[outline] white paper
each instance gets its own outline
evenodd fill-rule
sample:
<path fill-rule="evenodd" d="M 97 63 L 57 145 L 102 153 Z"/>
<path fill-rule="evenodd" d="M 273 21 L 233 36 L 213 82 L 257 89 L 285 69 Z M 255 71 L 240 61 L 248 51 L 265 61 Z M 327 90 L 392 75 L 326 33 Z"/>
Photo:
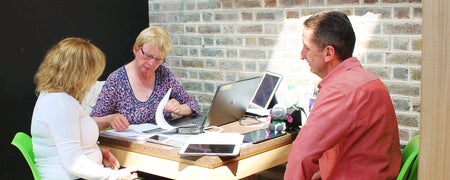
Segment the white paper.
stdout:
<path fill-rule="evenodd" d="M 145 138 L 146 138 L 152 135 L 153 134 L 149 134 L 143 133 L 145 131 L 154 129 L 158 128 L 158 126 L 153 124 L 148 123 L 144 123 L 142 124 L 136 124 L 130 125 L 128 129 L 124 131 L 117 131 L 113 129 L 106 130 L 102 131 L 102 133 L 122 137 L 138 140 L 145 140 Z"/>
<path fill-rule="evenodd" d="M 159 104 L 157 108 L 155 116 L 156 122 L 156 123 L 160 128 L 170 130 L 176 128 L 169 124 L 165 118 L 163 113 L 164 107 L 167 103 L 169 99 L 171 92 L 171 88 L 170 88 L 165 95 Z"/>

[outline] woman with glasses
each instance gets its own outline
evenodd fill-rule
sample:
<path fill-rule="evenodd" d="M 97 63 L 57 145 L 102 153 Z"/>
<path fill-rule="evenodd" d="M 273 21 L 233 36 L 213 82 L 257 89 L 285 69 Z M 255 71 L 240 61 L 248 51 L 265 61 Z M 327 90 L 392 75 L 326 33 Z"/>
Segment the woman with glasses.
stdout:
<path fill-rule="evenodd" d="M 110 74 L 105 83 L 98 97 L 97 103 L 93 108 L 91 115 L 97 122 L 101 130 L 110 127 L 119 131 L 126 130 L 130 124 L 155 123 L 155 113 L 160 101 L 162 100 L 167 91 L 171 88 L 171 92 L 169 100 L 164 108 L 164 116 L 169 117 L 173 114 L 180 116 L 184 116 L 198 113 L 199 109 L 198 102 L 191 96 L 188 93 L 178 81 L 173 73 L 166 67 L 163 64 L 172 46 L 172 41 L 168 33 L 160 27 L 149 27 L 140 32 L 133 46 L 134 59 L 130 62 L 119 68 Z"/>

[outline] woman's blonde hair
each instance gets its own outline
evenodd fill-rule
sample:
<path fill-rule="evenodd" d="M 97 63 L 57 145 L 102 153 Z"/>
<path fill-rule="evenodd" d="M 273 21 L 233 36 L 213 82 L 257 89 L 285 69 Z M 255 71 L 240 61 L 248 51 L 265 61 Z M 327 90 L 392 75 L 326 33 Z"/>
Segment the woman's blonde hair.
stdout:
<path fill-rule="evenodd" d="M 96 81 L 100 76 L 105 68 L 106 60 L 105 54 L 97 47 L 91 43 L 88 40 L 74 37 L 65 38 L 49 49 L 34 78 L 36 86 L 36 95 L 43 91 L 52 93 L 53 92 L 65 92 L 73 97 L 81 103 L 85 95 L 89 89 Z"/>
<path fill-rule="evenodd" d="M 135 41 L 133 48 L 135 50 L 139 50 L 143 45 L 144 44 L 148 43 L 152 46 L 155 47 L 159 47 L 159 51 L 161 52 L 163 58 L 165 58 L 169 53 L 172 46 L 172 41 L 170 36 L 168 32 L 162 28 L 158 26 L 153 26 L 145 29 L 140 32 Z"/>

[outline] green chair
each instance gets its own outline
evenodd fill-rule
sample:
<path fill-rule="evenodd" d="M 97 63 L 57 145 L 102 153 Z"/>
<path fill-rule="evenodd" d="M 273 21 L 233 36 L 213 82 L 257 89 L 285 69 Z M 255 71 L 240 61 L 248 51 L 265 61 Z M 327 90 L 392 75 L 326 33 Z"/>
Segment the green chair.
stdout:
<path fill-rule="evenodd" d="M 416 180 L 417 178 L 418 165 L 419 145 L 419 135 L 417 135 L 411 139 L 406 146 L 402 152 L 402 164 L 397 180 Z"/>
<path fill-rule="evenodd" d="M 30 136 L 25 133 L 21 132 L 17 132 L 11 143 L 13 145 L 17 147 L 20 151 L 24 157 L 28 164 L 32 172 L 33 176 L 35 180 L 39 180 L 41 179 L 35 166 L 34 159 L 34 155 L 32 147 L 32 141 Z"/>

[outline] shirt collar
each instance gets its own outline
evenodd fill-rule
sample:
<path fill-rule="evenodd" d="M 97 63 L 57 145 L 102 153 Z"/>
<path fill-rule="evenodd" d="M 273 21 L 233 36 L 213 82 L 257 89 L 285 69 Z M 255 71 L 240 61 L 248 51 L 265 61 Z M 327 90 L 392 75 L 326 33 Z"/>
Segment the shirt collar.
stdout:
<path fill-rule="evenodd" d="M 347 59 L 346 59 L 340 63 L 330 72 L 322 79 L 318 85 L 319 90 L 321 87 L 329 82 L 333 81 L 333 80 L 336 76 L 336 74 L 340 74 L 342 72 L 347 71 L 355 67 L 361 67 L 361 64 L 359 60 L 355 57 L 351 57 Z"/>

